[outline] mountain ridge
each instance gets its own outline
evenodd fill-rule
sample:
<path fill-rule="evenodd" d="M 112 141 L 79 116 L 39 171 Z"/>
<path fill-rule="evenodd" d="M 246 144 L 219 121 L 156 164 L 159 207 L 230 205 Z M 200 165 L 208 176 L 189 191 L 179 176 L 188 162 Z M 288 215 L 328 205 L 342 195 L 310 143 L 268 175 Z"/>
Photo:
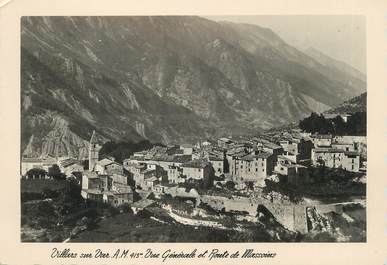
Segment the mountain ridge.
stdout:
<path fill-rule="evenodd" d="M 342 61 L 340 61 L 329 56 L 313 47 L 310 47 L 305 50 L 306 54 L 310 56 L 317 61 L 324 65 L 326 65 L 338 71 L 344 72 L 363 81 L 366 81 L 366 74 L 354 67 Z"/>
<path fill-rule="evenodd" d="M 82 149 L 92 130 L 96 130 L 105 139 L 117 141 L 139 141 L 143 139 L 164 143 L 193 142 L 202 137 L 214 137 L 227 134 L 246 134 L 302 118 L 317 108 L 327 109 L 365 90 L 366 84 L 357 81 L 344 73 L 336 74 L 330 69 L 282 41 L 273 31 L 259 27 L 215 22 L 198 17 L 22 17 L 21 82 L 22 114 L 22 153 L 26 156 L 44 155 L 48 154 L 58 156 L 73 154 L 77 148 Z M 56 125 L 55 120 L 64 120 Z"/>
<path fill-rule="evenodd" d="M 344 102 L 338 106 L 327 111 L 327 113 L 346 114 L 352 114 L 358 112 L 367 112 L 367 92 L 365 92 L 358 96 L 350 99 Z"/>

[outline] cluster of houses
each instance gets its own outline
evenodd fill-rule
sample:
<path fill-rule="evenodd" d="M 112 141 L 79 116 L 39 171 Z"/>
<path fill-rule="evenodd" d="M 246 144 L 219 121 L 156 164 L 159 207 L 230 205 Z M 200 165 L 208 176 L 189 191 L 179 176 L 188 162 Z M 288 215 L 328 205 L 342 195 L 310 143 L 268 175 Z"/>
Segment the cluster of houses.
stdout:
<path fill-rule="evenodd" d="M 104 158 L 99 161 L 99 153 L 100 147 L 97 142 L 94 131 L 90 141 L 89 148 L 88 170 L 84 170 L 85 165 L 76 159 L 68 158 L 59 160 L 52 158 L 22 158 L 21 169 L 22 176 L 26 176 L 28 171 L 34 168 L 46 169 L 56 163 L 67 178 L 72 178 L 78 181 L 82 187 L 82 196 L 86 199 L 108 203 L 115 206 L 133 202 L 134 193 L 142 193 L 151 192 L 157 195 L 167 193 L 186 192 L 179 184 L 191 181 L 202 181 L 206 187 L 211 187 L 214 183 L 230 181 L 234 182 L 237 187 L 243 187 L 249 184 L 259 186 L 264 185 L 264 180 L 268 178 L 287 183 L 296 184 L 308 182 L 307 167 L 311 165 L 333 168 L 340 168 L 353 172 L 358 172 L 366 166 L 361 159 L 362 147 L 366 146 L 365 138 L 346 136 L 341 137 L 329 135 L 313 135 L 294 130 L 290 132 L 268 133 L 259 137 L 241 138 L 221 138 L 214 140 L 201 141 L 194 145 L 183 145 L 155 146 L 148 150 L 136 152 L 121 163 L 115 162 L 113 158 Z"/>
<path fill-rule="evenodd" d="M 341 168 L 353 172 L 358 172 L 361 170 L 365 170 L 366 164 L 364 159 L 360 160 L 361 153 L 365 151 L 360 147 L 366 145 L 366 141 L 365 137 L 355 136 L 354 137 L 348 136 L 341 136 L 334 137 L 331 135 L 317 135 L 312 138 L 314 145 L 311 154 L 311 159 L 312 165 L 317 166 L 325 166 L 331 168 Z"/>

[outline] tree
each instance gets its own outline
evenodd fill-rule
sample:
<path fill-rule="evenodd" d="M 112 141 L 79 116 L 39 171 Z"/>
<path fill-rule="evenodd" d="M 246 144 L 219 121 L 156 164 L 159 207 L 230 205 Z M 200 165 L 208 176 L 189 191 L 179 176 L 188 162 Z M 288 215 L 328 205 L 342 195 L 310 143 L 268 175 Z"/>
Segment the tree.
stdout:
<path fill-rule="evenodd" d="M 153 144 L 147 140 L 144 140 L 136 143 L 130 142 L 118 142 L 118 143 L 111 141 L 104 143 L 99 153 L 101 157 L 106 156 L 110 156 L 114 157 L 116 162 L 121 163 L 125 159 L 129 157 L 135 152 L 136 152 L 152 148 L 154 146 L 164 146 L 161 144 L 157 143 Z"/>
<path fill-rule="evenodd" d="M 254 182 L 250 181 L 248 181 L 245 183 L 247 188 L 250 190 L 254 190 Z"/>
<path fill-rule="evenodd" d="M 65 174 L 62 173 L 58 165 L 56 164 L 52 165 L 48 170 L 48 174 L 47 175 L 53 178 L 58 180 L 62 180 L 66 179 L 66 178 Z"/>
<path fill-rule="evenodd" d="M 29 179 L 38 178 L 44 178 L 47 174 L 47 173 L 44 169 L 38 168 L 31 168 L 33 169 L 28 170 L 26 174 L 27 175 Z"/>
<path fill-rule="evenodd" d="M 304 119 L 299 121 L 299 127 L 304 131 L 312 133 L 326 134 L 345 135 L 366 135 L 366 112 L 357 112 L 353 113 L 346 119 L 348 120 L 345 123 L 341 116 L 337 116 L 332 119 L 327 119 L 321 114 L 313 113 L 308 117 Z"/>
<path fill-rule="evenodd" d="M 229 182 L 228 180 L 225 184 L 226 188 L 230 190 L 234 190 L 235 189 L 235 185 L 236 185 L 234 182 L 229 180 Z"/>

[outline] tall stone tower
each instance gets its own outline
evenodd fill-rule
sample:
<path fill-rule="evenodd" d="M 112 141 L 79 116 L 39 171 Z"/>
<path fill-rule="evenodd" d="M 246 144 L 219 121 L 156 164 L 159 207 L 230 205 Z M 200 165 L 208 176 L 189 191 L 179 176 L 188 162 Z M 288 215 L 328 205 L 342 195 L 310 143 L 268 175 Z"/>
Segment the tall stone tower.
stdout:
<path fill-rule="evenodd" d="M 89 143 L 89 171 L 94 171 L 95 164 L 98 162 L 99 158 L 99 151 L 101 148 L 101 146 L 97 143 L 96 134 L 95 136 L 95 131 L 94 129 Z"/>

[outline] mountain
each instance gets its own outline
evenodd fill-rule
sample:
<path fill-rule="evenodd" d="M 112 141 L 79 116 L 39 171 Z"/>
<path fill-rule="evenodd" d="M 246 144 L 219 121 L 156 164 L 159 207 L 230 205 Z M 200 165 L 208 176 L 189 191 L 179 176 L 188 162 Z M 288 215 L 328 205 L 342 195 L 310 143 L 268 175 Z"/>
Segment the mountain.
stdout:
<path fill-rule="evenodd" d="M 233 134 L 247 134 L 300 119 L 313 111 L 324 111 L 366 90 L 366 84 L 361 80 L 323 64 L 286 43 L 271 30 L 254 25 L 216 22 L 199 17 L 179 16 L 162 16 L 158 17 L 23 17 L 21 21 L 21 148 L 24 156 L 58 155 L 84 156 L 87 152 L 87 142 L 94 128 L 102 141 L 139 141 L 145 139 L 160 143 L 193 142 L 199 138 Z"/>
<path fill-rule="evenodd" d="M 338 106 L 334 108 L 327 111 L 327 113 L 350 113 L 363 112 L 367 112 L 367 93 L 365 92 L 358 96 L 346 101 Z"/>
<path fill-rule="evenodd" d="M 366 81 L 366 75 L 360 71 L 353 67 L 341 61 L 335 59 L 326 55 L 320 51 L 312 47 L 309 47 L 309 48 L 305 50 L 305 53 L 310 56 L 321 64 L 336 70 L 343 73 L 351 76 L 356 79 L 359 79 L 364 82 Z"/>

